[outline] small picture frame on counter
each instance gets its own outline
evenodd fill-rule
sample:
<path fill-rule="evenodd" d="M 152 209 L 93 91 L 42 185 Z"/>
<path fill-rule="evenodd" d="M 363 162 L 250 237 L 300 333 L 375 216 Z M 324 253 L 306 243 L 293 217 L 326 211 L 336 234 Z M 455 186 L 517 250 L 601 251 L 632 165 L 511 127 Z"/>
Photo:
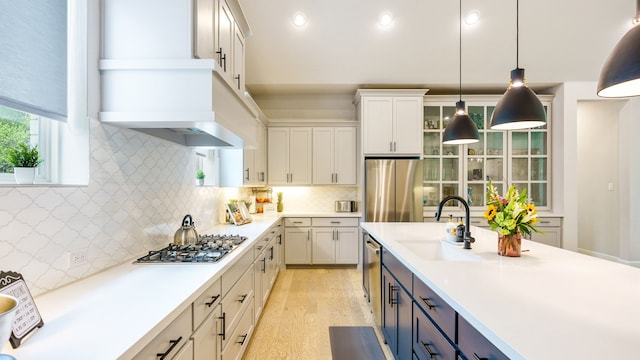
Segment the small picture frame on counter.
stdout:
<path fill-rule="evenodd" d="M 18 300 L 18 304 L 9 341 L 11 345 L 14 349 L 19 347 L 24 339 L 34 330 L 43 327 L 44 323 L 33 298 L 22 275 L 18 273 L 10 271 L 6 272 L 0 270 L 0 293 L 14 297 Z"/>
<path fill-rule="evenodd" d="M 233 202 L 226 205 L 229 212 L 232 222 L 237 226 L 246 224 L 252 221 L 250 214 L 244 202 Z"/>

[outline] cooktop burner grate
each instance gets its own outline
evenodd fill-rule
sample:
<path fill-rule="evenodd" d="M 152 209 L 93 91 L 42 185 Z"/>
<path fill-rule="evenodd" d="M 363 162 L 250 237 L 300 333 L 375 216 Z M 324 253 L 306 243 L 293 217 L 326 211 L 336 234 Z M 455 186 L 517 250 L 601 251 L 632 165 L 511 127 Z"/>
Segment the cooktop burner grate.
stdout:
<path fill-rule="evenodd" d="M 137 259 L 134 263 L 213 263 L 218 261 L 241 244 L 247 237 L 236 235 L 201 235 L 197 244 L 183 245 L 170 244 L 163 249 L 151 251 L 146 255 Z"/>

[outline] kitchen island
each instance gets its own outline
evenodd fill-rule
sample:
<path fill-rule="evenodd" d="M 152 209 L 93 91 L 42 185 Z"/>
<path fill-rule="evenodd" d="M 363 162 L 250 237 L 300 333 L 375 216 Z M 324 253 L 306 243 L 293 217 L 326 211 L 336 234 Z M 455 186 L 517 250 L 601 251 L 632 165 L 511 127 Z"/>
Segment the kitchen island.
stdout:
<path fill-rule="evenodd" d="M 640 336 L 640 269 L 525 240 L 522 245 L 523 253 L 519 258 L 497 256 L 497 233 L 472 226 L 471 233 L 476 239 L 470 251 L 440 240 L 445 232 L 446 223 L 362 223 L 361 227 L 410 270 L 414 276 L 428 286 L 480 333 L 511 359 L 625 359 L 638 358 L 637 340 Z"/>

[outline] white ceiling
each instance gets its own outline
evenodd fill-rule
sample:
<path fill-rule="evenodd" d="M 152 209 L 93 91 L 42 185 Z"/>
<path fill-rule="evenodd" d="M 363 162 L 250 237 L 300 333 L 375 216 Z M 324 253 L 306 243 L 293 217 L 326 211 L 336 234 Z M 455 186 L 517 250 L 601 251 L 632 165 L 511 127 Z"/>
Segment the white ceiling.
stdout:
<path fill-rule="evenodd" d="M 239 0 L 252 31 L 246 42 L 246 87 L 254 94 L 351 92 L 360 87 L 423 87 L 431 89 L 430 93 L 456 93 L 459 79 L 458 50 L 458 0 Z M 629 0 L 520 0 L 520 67 L 525 68 L 528 84 L 540 92 L 553 85 L 568 81 L 597 81 L 600 69 L 612 48 L 631 25 L 631 19 L 635 13 L 635 1 Z M 463 15 L 474 8 L 480 11 L 480 21 L 474 26 L 462 25 L 462 79 L 463 93 L 478 91 L 503 92 L 508 82 L 510 70 L 516 67 L 516 0 L 462 0 Z M 392 11 L 395 20 L 390 28 L 382 30 L 375 22 L 382 11 Z M 295 28 L 290 19 L 297 10 L 307 14 L 308 24 L 303 28 Z"/>

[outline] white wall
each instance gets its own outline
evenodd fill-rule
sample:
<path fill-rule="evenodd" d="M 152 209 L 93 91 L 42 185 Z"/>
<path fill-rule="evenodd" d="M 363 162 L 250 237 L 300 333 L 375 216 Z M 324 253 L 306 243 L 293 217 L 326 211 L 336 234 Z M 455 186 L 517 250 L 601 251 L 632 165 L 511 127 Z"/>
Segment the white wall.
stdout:
<path fill-rule="evenodd" d="M 596 82 L 567 82 L 555 89 L 555 97 L 553 105 L 554 131 L 553 145 L 554 149 L 553 179 L 554 183 L 554 211 L 563 215 L 563 247 L 570 250 L 579 251 L 640 267 L 640 245 L 633 232 L 634 222 L 640 215 L 640 190 L 636 189 L 640 181 L 640 162 L 637 161 L 640 151 L 636 145 L 638 141 L 634 135 L 640 132 L 638 121 L 640 114 L 640 99 L 608 100 L 596 97 Z M 617 236 L 612 237 L 601 235 L 583 244 L 579 241 L 580 235 L 580 206 L 588 206 L 595 213 L 600 212 L 598 201 L 591 202 L 580 198 L 579 188 L 588 186 L 593 179 L 584 179 L 588 183 L 582 184 L 583 178 L 579 173 L 579 161 L 580 155 L 578 135 L 588 130 L 578 128 L 593 123 L 600 127 L 610 125 L 618 121 L 618 141 L 608 145 L 609 152 L 615 150 L 616 156 L 610 160 L 615 163 L 618 184 L 613 183 L 617 199 L 617 220 L 613 224 L 609 221 L 607 226 L 617 227 Z M 596 107 L 601 106 L 597 111 L 615 118 L 616 106 L 619 110 L 617 119 L 587 119 L 583 125 L 579 113 L 579 102 L 597 102 Z M 597 232 L 606 233 L 604 226 L 598 228 Z M 617 242 L 618 246 L 610 246 L 609 242 Z M 597 132 L 597 129 L 588 129 L 589 133 Z M 595 171 L 604 171 L 594 165 Z M 581 249 L 583 245 L 590 248 Z"/>
<path fill-rule="evenodd" d="M 85 187 L 51 187 L 37 186 L 0 188 L 0 270 L 21 272 L 25 278 L 32 293 L 36 295 L 90 275 L 120 263 L 130 261 L 150 250 L 162 247 L 171 241 L 185 214 L 191 213 L 200 230 L 218 223 L 220 203 L 224 199 L 218 187 L 195 187 L 196 157 L 194 150 L 130 130 L 103 125 L 95 119 L 90 122 L 90 184 Z M 88 264 L 69 269 L 67 263 L 67 252 L 88 249 Z"/>
<path fill-rule="evenodd" d="M 578 247 L 581 252 L 607 254 L 616 257 L 619 253 L 619 246 L 620 230 L 618 225 L 619 217 L 619 200 L 618 195 L 620 191 L 619 172 L 619 125 L 620 111 L 625 102 L 605 101 L 579 101 L 577 109 L 577 174 L 579 180 L 577 184 L 578 198 Z"/>

